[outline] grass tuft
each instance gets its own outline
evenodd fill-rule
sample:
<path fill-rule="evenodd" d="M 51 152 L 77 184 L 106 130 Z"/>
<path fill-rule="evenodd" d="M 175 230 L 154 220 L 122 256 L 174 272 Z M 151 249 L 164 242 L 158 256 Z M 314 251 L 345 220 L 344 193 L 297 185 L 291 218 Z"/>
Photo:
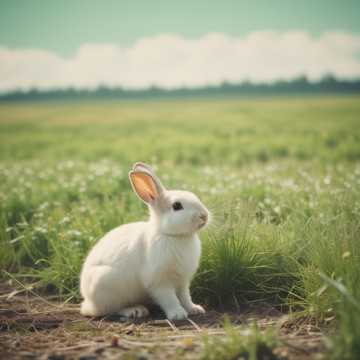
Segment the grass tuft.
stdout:
<path fill-rule="evenodd" d="M 271 328 L 262 333 L 255 324 L 245 328 L 240 329 L 232 326 L 229 321 L 225 321 L 224 328 L 226 336 L 219 337 L 213 336 L 212 337 L 204 336 L 204 347 L 203 352 L 199 359 L 214 360 L 245 359 L 250 360 L 279 360 L 283 359 L 274 353 L 274 349 L 278 344 Z"/>

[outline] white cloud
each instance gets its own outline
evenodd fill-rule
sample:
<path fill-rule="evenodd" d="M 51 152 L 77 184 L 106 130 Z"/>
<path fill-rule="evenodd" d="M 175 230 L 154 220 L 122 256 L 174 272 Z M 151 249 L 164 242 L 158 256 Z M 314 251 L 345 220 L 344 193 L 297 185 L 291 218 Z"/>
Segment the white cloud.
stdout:
<path fill-rule="evenodd" d="M 33 87 L 44 89 L 59 87 L 93 88 L 99 85 L 118 86 L 129 88 L 141 88 L 153 85 L 169 88 L 184 86 L 197 86 L 220 83 L 224 81 L 235 82 L 246 80 L 257 82 L 281 79 L 290 79 L 305 73 L 313 81 L 330 72 L 340 78 L 349 78 L 360 77 L 360 36 L 341 32 L 331 32 L 315 37 L 304 31 L 275 32 L 271 31 L 253 32 L 245 37 L 233 37 L 218 33 L 210 33 L 198 39 L 188 39 L 175 35 L 162 35 L 140 39 L 133 46 L 126 48 L 113 44 L 83 44 L 71 58 L 63 58 L 49 51 L 32 49 L 24 50 L 12 50 L 0 46 L 0 91 L 6 91 L 18 88 L 27 89 Z"/>

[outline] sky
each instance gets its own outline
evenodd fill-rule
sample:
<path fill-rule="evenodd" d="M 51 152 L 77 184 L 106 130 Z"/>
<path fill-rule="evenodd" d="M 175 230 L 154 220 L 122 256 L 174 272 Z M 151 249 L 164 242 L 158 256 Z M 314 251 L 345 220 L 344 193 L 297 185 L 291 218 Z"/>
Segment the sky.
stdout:
<path fill-rule="evenodd" d="M 71 86 L 83 88 L 91 88 L 101 85 L 141 88 L 156 85 L 169 88 L 181 86 L 196 86 L 248 80 L 256 82 L 289 79 L 305 74 L 313 81 L 330 72 L 340 78 L 360 77 L 360 1 L 303 0 L 299 1 L 273 0 L 207 0 L 158 1 L 142 0 L 87 0 L 57 1 L 25 0 L 0 0 L 0 91 L 9 91 L 19 88 L 37 87 L 42 89 Z"/>

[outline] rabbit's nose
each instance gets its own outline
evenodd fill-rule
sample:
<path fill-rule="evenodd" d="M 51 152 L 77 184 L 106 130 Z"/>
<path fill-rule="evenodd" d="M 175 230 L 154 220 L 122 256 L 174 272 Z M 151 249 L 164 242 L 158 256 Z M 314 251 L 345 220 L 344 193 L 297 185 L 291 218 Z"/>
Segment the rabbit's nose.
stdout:
<path fill-rule="evenodd" d="M 209 216 L 205 213 L 201 213 L 199 216 L 201 220 L 205 223 L 207 221 L 208 217 Z"/>

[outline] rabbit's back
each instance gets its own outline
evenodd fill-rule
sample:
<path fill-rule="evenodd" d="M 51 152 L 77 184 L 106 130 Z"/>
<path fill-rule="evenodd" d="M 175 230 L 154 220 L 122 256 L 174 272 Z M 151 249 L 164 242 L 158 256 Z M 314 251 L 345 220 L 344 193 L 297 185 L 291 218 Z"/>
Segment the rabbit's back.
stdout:
<path fill-rule="evenodd" d="M 144 245 L 144 239 L 146 222 L 136 222 L 134 223 L 124 224 L 112 230 L 97 242 L 88 255 L 84 264 L 84 268 L 90 265 L 107 265 L 115 267 L 122 267 L 132 261 L 138 262 L 141 264 L 144 253 L 143 249 Z"/>

